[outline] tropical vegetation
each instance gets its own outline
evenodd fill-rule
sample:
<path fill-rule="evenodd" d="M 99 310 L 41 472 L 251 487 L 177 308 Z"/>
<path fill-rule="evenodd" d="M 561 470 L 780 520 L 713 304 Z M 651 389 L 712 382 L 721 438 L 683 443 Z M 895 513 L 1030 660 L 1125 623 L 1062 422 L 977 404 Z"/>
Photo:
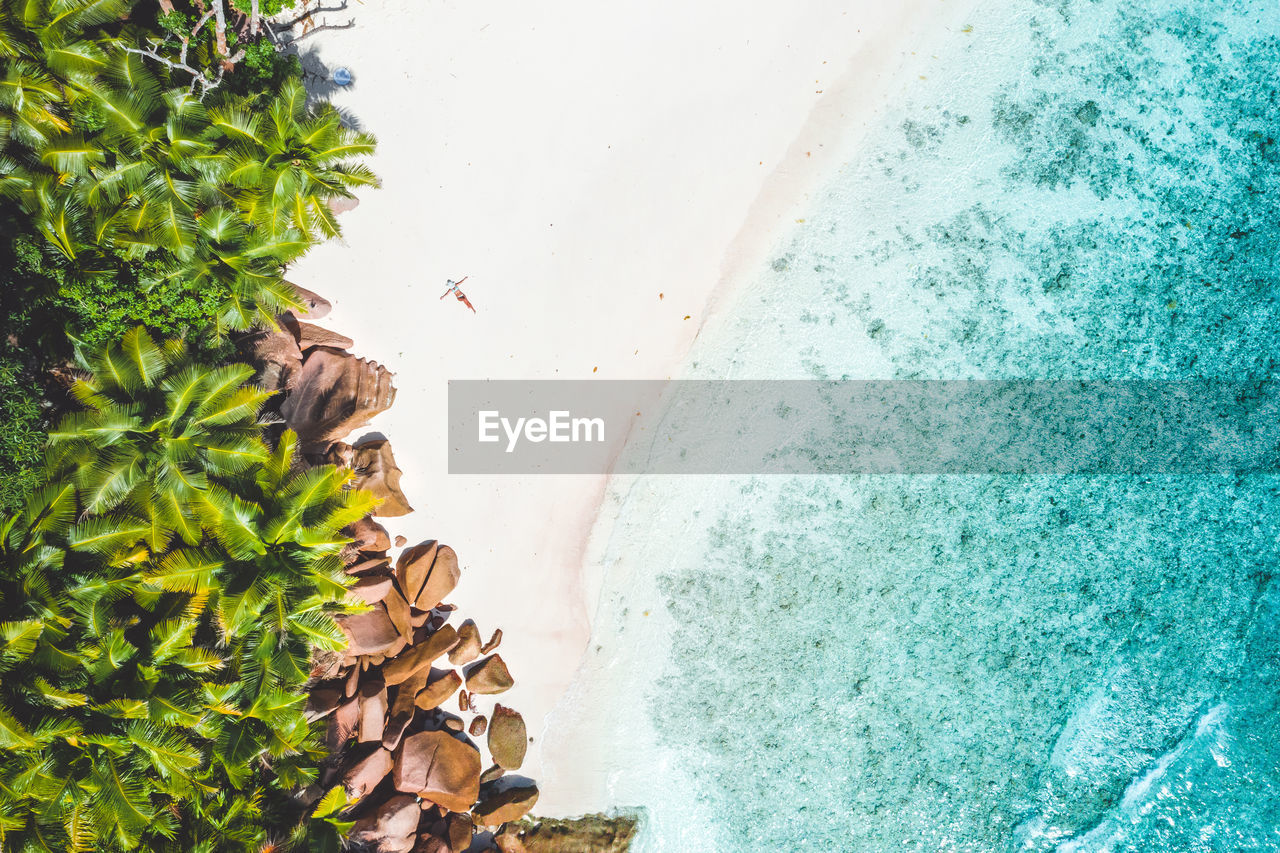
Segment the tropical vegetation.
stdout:
<path fill-rule="evenodd" d="M 173 37 L 177 8 L 166 11 L 135 0 L 0 0 L 0 269 L 4 270 L 2 315 L 7 336 L 0 346 L 0 375 L 47 386 L 47 370 L 68 361 L 76 344 L 103 345 L 139 324 L 159 334 L 182 337 L 212 358 L 225 357 L 225 339 L 232 333 L 274 323 L 274 317 L 298 304 L 293 290 L 283 279 L 285 268 L 314 244 L 339 233 L 329 203 L 377 180 L 361 160 L 373 151 L 373 137 L 344 126 L 337 112 L 328 104 L 309 104 L 294 63 L 244 62 L 245 78 L 280 83 L 267 90 L 197 85 L 160 52 Z M 227 61 L 216 48 L 190 50 L 192 34 L 181 35 L 183 64 L 206 55 L 222 81 Z M 30 432 L 30 406 L 8 415 Z M 257 46 L 277 55 L 266 35 L 246 33 Z M 9 456 L 0 466 L 20 476 L 22 466 Z M 29 445 L 15 455 L 30 458 Z"/>
<path fill-rule="evenodd" d="M 252 372 L 242 365 L 203 366 L 176 340 L 158 344 L 139 328 L 81 366 L 89 372 L 72 390 L 86 410 L 66 418 L 51 432 L 43 485 L 0 528 L 0 830 L 0 849 L 8 851 L 259 851 L 269 846 L 335 850 L 346 826 L 332 817 L 347 801 L 340 786 L 326 793 L 310 817 L 294 794 L 316 782 L 322 747 L 302 708 L 313 651 L 345 646 L 332 616 L 348 608 L 340 549 L 349 541 L 340 530 L 371 511 L 372 497 L 344 488 L 350 472 L 297 465 L 294 436 L 286 431 L 273 448 L 263 441 L 259 411 L 267 395 L 246 383 Z"/>
<path fill-rule="evenodd" d="M 346 472 L 299 463 L 295 437 L 261 414 L 269 395 L 250 384 L 253 371 L 232 361 L 236 333 L 274 325 L 278 314 L 299 304 L 284 270 L 314 244 L 339 232 L 329 204 L 377 181 L 362 161 L 373 149 L 373 138 L 345 126 L 332 106 L 307 100 L 297 59 L 278 51 L 265 18 L 288 2 L 261 0 L 0 0 L 0 698 L 0 851 L 188 851 L 337 850 L 347 826 L 337 816 L 347 804 L 344 790 L 320 787 L 318 733 L 303 712 L 303 690 L 316 652 L 343 646 L 333 616 L 348 609 L 341 529 L 370 511 L 370 497 L 350 489 Z"/>

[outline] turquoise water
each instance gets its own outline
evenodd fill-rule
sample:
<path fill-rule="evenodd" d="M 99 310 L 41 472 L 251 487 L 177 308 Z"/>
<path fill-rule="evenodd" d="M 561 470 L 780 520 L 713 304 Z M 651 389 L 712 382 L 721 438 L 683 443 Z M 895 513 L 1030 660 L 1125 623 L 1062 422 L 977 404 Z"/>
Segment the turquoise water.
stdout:
<path fill-rule="evenodd" d="M 645 809 L 641 852 L 694 850 L 1185 851 L 1280 850 L 1280 588 L 1272 581 L 1280 551 L 1280 478 L 939 477 L 640 479 L 619 483 L 612 498 L 616 521 L 600 548 L 607 568 L 590 667 L 579 689 L 582 708 L 610 709 L 599 726 L 612 801 Z M 1100 378 L 1275 377 L 1280 347 L 1280 4 L 1247 0 L 1007 0 L 983 4 L 940 50 L 946 72 L 912 84 L 760 276 L 743 286 L 727 320 L 704 335 L 687 370 L 698 378 Z"/>

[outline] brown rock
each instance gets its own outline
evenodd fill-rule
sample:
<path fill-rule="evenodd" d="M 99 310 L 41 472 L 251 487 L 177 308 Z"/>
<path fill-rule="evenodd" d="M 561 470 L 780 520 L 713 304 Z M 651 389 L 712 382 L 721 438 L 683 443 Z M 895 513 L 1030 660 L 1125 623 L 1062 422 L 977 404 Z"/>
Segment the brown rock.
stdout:
<path fill-rule="evenodd" d="M 456 666 L 468 664 L 480 657 L 481 651 L 481 640 L 478 628 L 473 621 L 468 620 L 458 629 L 459 643 L 449 653 L 449 661 Z"/>
<path fill-rule="evenodd" d="M 394 539 L 394 545 L 397 547 L 402 547 L 407 544 L 407 539 L 402 535 L 397 535 Z"/>
<path fill-rule="evenodd" d="M 460 733 L 464 731 L 464 724 L 462 720 L 456 717 L 449 717 L 445 719 L 443 727 L 453 732 Z"/>
<path fill-rule="evenodd" d="M 581 818 L 562 820 L 539 817 L 536 822 L 525 820 L 517 824 L 509 824 L 493 839 L 504 853 L 593 853 L 628 853 L 639 827 L 635 818 L 620 816 L 589 815 Z M 521 843 L 522 849 L 506 846 L 511 838 Z"/>
<path fill-rule="evenodd" d="M 384 729 L 382 744 L 385 749 L 393 751 L 398 747 L 406 731 L 413 723 L 415 716 L 412 706 L 408 711 L 392 712 Z"/>
<path fill-rule="evenodd" d="M 475 801 L 479 792 L 480 755 L 476 749 L 452 737 L 447 731 L 420 732 L 405 738 L 396 756 L 392 773 L 394 786 L 398 791 L 412 792 L 450 811 L 466 812 Z"/>
<path fill-rule="evenodd" d="M 396 560 L 396 577 L 407 599 L 415 603 L 435 560 L 439 542 L 435 540 L 428 540 L 402 552 Z M 418 608 L 425 611 L 431 608 Z"/>
<path fill-rule="evenodd" d="M 524 844 L 518 833 L 514 830 L 509 828 L 501 833 L 494 836 L 493 841 L 496 846 L 499 853 L 532 853 Z"/>
<path fill-rule="evenodd" d="M 325 452 L 323 458 L 324 463 L 333 465 L 340 468 L 351 468 L 353 459 L 354 449 L 351 445 L 344 442 L 339 441 L 331 444 Z"/>
<path fill-rule="evenodd" d="M 502 640 L 503 635 L 501 629 L 496 629 L 489 640 L 481 649 L 481 654 L 486 655 L 498 647 Z"/>
<path fill-rule="evenodd" d="M 369 491 L 382 502 L 372 514 L 379 517 L 394 517 L 407 515 L 413 510 L 399 486 L 402 473 L 395 463 L 390 443 L 384 439 L 376 439 L 364 443 L 356 447 L 353 454 L 352 468 L 356 475 L 351 487 Z"/>
<path fill-rule="evenodd" d="M 479 737 L 485 734 L 488 724 L 487 719 L 482 715 L 474 717 L 469 727 L 469 734 L 474 737 Z"/>
<path fill-rule="evenodd" d="M 359 575 L 373 573 L 377 570 L 382 570 L 390 567 L 390 559 L 386 557 L 381 557 L 358 561 L 346 567 L 346 574 Z"/>
<path fill-rule="evenodd" d="M 341 652 L 316 650 L 313 654 L 313 664 L 310 676 L 314 682 L 329 680 L 337 677 L 342 666 L 342 662 L 345 654 Z"/>
<path fill-rule="evenodd" d="M 423 833 L 418 836 L 416 844 L 412 849 L 412 853 L 452 853 L 449 845 L 447 841 L 429 833 Z"/>
<path fill-rule="evenodd" d="M 410 607 L 398 590 L 393 590 L 385 599 L 383 603 L 391 620 L 407 644 L 413 639 L 414 628 L 411 622 Z"/>
<path fill-rule="evenodd" d="M 482 785 L 495 781 L 500 778 L 505 774 L 505 770 L 500 766 L 495 764 L 482 773 L 480 779 Z"/>
<path fill-rule="evenodd" d="M 341 688 L 335 685 L 325 685 L 314 688 L 310 693 L 304 711 L 304 715 L 309 721 L 322 718 L 334 711 L 343 697 Z"/>
<path fill-rule="evenodd" d="M 391 753 L 387 749 L 379 748 L 349 769 L 344 776 L 344 783 L 349 797 L 356 798 L 364 797 L 378 785 L 391 771 L 393 761 Z"/>
<path fill-rule="evenodd" d="M 358 699 L 351 699 L 339 705 L 329 720 L 327 743 L 331 752 L 335 752 L 345 745 L 356 732 L 359 725 L 360 716 Z"/>
<path fill-rule="evenodd" d="M 394 698 L 391 709 L 391 715 L 395 717 L 402 712 L 412 713 L 415 708 L 414 701 L 418 693 L 425 687 L 431 672 L 430 667 L 425 667 L 411 675 L 397 686 L 392 688 Z"/>
<path fill-rule="evenodd" d="M 379 682 L 371 681 L 361 685 L 360 694 L 359 742 L 373 742 L 382 740 L 388 711 L 388 693 L 386 687 Z"/>
<path fill-rule="evenodd" d="M 460 570 L 456 553 L 452 548 L 446 545 L 440 545 L 435 558 L 415 603 L 418 609 L 426 611 L 436 607 L 453 591 L 460 579 Z"/>
<path fill-rule="evenodd" d="M 293 335 L 287 329 L 257 331 L 241 341 L 238 346 L 245 359 L 256 369 L 255 383 L 267 390 L 292 390 L 297 386 L 302 368 L 302 354 Z"/>
<path fill-rule="evenodd" d="M 396 657 L 408 646 L 408 642 L 402 635 L 391 646 L 384 655 L 385 659 L 391 659 Z"/>
<path fill-rule="evenodd" d="M 338 215 L 353 210 L 359 206 L 360 200 L 354 196 L 335 196 L 326 200 L 327 205 L 333 214 Z"/>
<path fill-rule="evenodd" d="M 474 694 L 496 694 L 504 692 L 515 683 L 500 655 L 494 655 L 466 668 L 466 684 L 467 690 Z"/>
<path fill-rule="evenodd" d="M 348 353 L 328 347 L 318 346 L 308 349 L 291 391 L 281 406 L 280 412 L 287 425 L 296 432 L 303 444 L 318 444 L 340 440 L 354 430 L 367 424 L 374 416 L 390 407 L 395 395 L 389 371 L 375 363 L 354 357 Z M 355 464 L 358 470 L 360 453 L 357 448 Z"/>
<path fill-rule="evenodd" d="M 355 823 L 350 834 L 352 840 L 375 846 L 379 853 L 411 853 L 416 838 L 420 812 L 416 798 L 410 795 L 397 795 L 391 797 L 370 814 Z"/>
<path fill-rule="evenodd" d="M 473 810 L 473 818 L 478 825 L 487 826 L 498 826 L 507 822 L 517 820 L 527 814 L 537 801 L 539 792 L 535 784 L 507 787 L 499 791 L 487 792 Z"/>
<path fill-rule="evenodd" d="M 332 306 L 328 300 L 311 291 L 289 282 L 294 290 L 296 295 L 301 303 L 302 307 L 294 312 L 298 318 L 315 319 L 320 319 L 327 315 L 331 312 Z"/>
<path fill-rule="evenodd" d="M 466 711 L 473 710 L 472 705 L 472 701 L 470 696 L 465 690 L 459 693 L 459 709 L 464 712 Z"/>
<path fill-rule="evenodd" d="M 353 339 L 319 326 L 304 322 L 298 322 L 298 347 L 304 352 L 312 347 L 323 346 L 341 350 L 350 349 L 354 344 Z"/>
<path fill-rule="evenodd" d="M 457 853 L 467 850 L 471 843 L 474 831 L 474 827 L 468 814 L 450 813 L 446 819 L 446 832 L 451 850 Z"/>
<path fill-rule="evenodd" d="M 383 675 L 388 685 L 400 684 L 412 675 L 429 666 L 434 661 L 451 649 L 457 643 L 457 632 L 450 626 L 446 626 L 429 637 L 425 641 L 412 647 L 384 667 Z"/>
<path fill-rule="evenodd" d="M 348 596 L 368 604 L 374 604 L 385 599 L 392 588 L 392 578 L 385 576 L 368 576 L 358 579 L 348 590 Z"/>
<path fill-rule="evenodd" d="M 352 668 L 352 670 L 348 675 L 344 688 L 344 696 L 348 698 L 355 697 L 358 692 L 360 672 L 365 669 L 364 662 L 365 658 L 361 656 L 361 666 Z"/>
<path fill-rule="evenodd" d="M 528 747 L 528 737 L 525 722 L 518 712 L 499 704 L 494 709 L 488 731 L 488 747 L 494 761 L 507 770 L 517 770 L 522 764 Z"/>
<path fill-rule="evenodd" d="M 391 540 L 387 530 L 369 515 L 343 529 L 344 534 L 352 538 L 352 543 L 357 550 L 367 552 L 386 552 L 391 546 Z"/>
<path fill-rule="evenodd" d="M 429 683 L 423 691 L 419 693 L 415 700 L 417 707 L 427 710 L 437 708 L 462 686 L 462 678 L 456 671 L 450 670 L 447 674 L 436 680 Z"/>
<path fill-rule="evenodd" d="M 385 651 L 400 637 L 400 633 L 380 604 L 367 611 L 359 614 L 336 616 L 335 620 L 348 639 L 348 654 L 355 655 L 380 653 Z"/>

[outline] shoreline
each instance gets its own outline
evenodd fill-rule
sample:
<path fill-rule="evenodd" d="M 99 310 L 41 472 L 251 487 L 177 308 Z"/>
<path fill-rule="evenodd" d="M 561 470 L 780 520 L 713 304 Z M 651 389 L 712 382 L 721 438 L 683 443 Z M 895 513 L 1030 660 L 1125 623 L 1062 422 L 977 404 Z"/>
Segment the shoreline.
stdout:
<path fill-rule="evenodd" d="M 720 276 L 709 294 L 702 322 L 676 366 L 683 366 L 696 352 L 697 341 L 731 319 L 734 300 L 745 296 L 749 286 L 797 219 L 858 151 L 864 139 L 902 85 L 914 59 L 926 63 L 938 41 L 953 33 L 979 0 L 942 0 L 946 13 L 901 35 L 920 46 L 906 53 L 898 43 L 882 44 L 869 39 L 855 54 L 839 83 L 816 104 L 782 160 L 763 184 L 738 233 L 726 251 Z M 563 727 L 554 751 L 541 751 L 546 789 L 541 805 L 559 813 L 575 814 L 601 810 L 625 813 L 629 803 L 600 798 L 609 788 L 610 767 L 594 767 L 593 778 L 565 780 L 547 767 L 575 765 L 581 759 L 568 725 Z M 629 485 L 614 492 L 617 483 L 612 474 L 599 491 L 600 498 L 583 546 L 585 571 L 592 571 L 588 596 L 593 629 L 607 575 L 606 555 Z M 555 730 L 556 718 L 574 715 L 583 683 L 592 677 L 586 648 L 581 667 L 546 720 L 543 738 Z M 909 0 L 898 13 L 913 21 L 923 20 L 922 9 L 939 5 L 939 0 Z M 863 91 L 856 88 L 869 78 L 875 82 Z M 866 58 L 873 71 L 857 62 Z"/>
<path fill-rule="evenodd" d="M 393 440 L 414 514 L 405 531 L 411 540 L 438 531 L 467 559 L 454 601 L 483 625 L 501 625 L 516 639 L 507 655 L 517 682 L 509 695 L 536 733 L 529 759 L 545 786 L 539 814 L 566 816 L 608 808 L 604 789 L 545 773 L 561 745 L 589 766 L 590 747 L 546 728 L 579 673 L 605 574 L 590 550 L 611 524 L 600 512 L 608 486 L 605 477 L 462 478 L 445 475 L 443 391 L 446 378 L 650 378 L 674 376 L 702 332 L 716 324 L 744 278 L 763 261 L 795 214 L 829 178 L 891 91 L 916 39 L 944 25 L 918 10 L 942 6 L 950 17 L 969 6 L 956 0 L 915 0 L 906 11 L 814 0 L 790 12 L 699 10 L 683 27 L 643 33 L 648 47 L 609 42 L 579 47 L 602 13 L 574 0 L 571 29 L 544 34 L 529 9 L 441 9 L 412 52 L 402 37 L 418 8 L 394 1 L 376 16 L 361 9 L 353 29 L 323 32 L 300 45 L 313 61 L 352 67 L 357 85 L 333 93 L 333 101 L 381 135 L 373 167 L 385 183 L 343 218 L 345 241 L 319 247 L 291 272 L 292 280 L 333 300 L 333 323 L 361 342 L 361 352 L 397 372 L 398 405 L 351 439 L 379 432 Z M 478 314 L 437 298 L 447 277 L 465 276 Z M 556 76 L 586 67 L 599 73 L 574 89 Z M 680 53 L 723 38 L 712 60 Z M 652 28 L 662 15 L 638 3 L 634 12 Z M 687 59 L 659 69 L 649 57 L 655 52 Z M 719 106 L 728 91 L 741 98 L 728 109 Z M 419 50 L 442 64 L 414 63 Z M 423 209 L 402 209 L 410 198 L 422 199 Z M 556 49 L 585 53 L 557 59 Z M 851 132 L 849 115 L 865 117 Z M 765 48 L 749 46 L 763 32 Z"/>

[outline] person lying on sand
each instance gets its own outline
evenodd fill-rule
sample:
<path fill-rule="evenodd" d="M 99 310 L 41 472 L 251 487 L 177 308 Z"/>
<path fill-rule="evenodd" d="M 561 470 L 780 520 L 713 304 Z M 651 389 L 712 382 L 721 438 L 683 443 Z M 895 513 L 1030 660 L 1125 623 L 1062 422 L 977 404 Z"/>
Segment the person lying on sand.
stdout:
<path fill-rule="evenodd" d="M 468 276 L 464 276 L 464 278 L 455 282 L 451 279 L 446 281 L 448 288 L 440 298 L 442 300 L 451 293 L 455 294 L 457 300 L 463 303 L 475 313 L 477 311 L 464 293 L 460 289 L 460 284 L 467 280 Z"/>

